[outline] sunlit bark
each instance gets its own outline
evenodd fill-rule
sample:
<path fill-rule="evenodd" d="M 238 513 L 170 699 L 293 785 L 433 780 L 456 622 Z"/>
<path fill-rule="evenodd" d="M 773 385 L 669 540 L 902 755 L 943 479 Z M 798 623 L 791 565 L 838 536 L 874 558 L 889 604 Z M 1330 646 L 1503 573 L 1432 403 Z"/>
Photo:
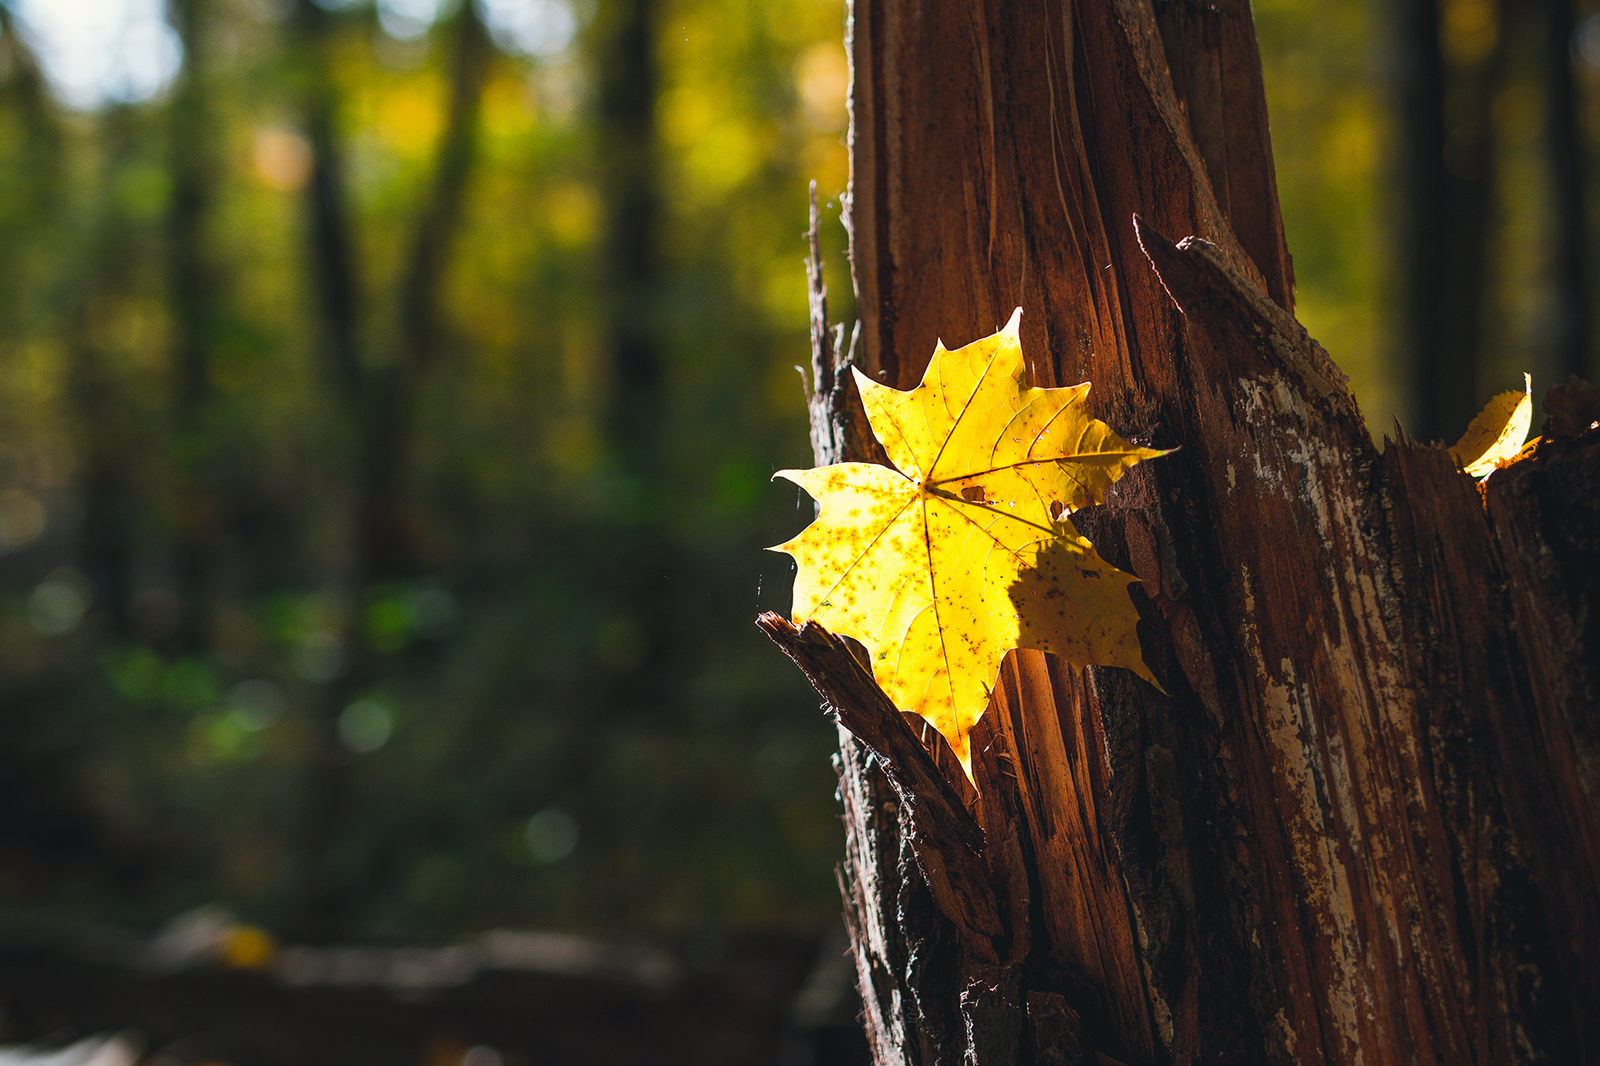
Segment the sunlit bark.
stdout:
<path fill-rule="evenodd" d="M 1599 1001 L 1600 844 L 1595 707 L 1600 704 L 1600 633 L 1590 606 L 1600 584 L 1600 548 L 1588 518 L 1600 505 L 1600 443 L 1593 433 L 1553 440 L 1479 490 L 1441 449 L 1407 442 L 1375 448 L 1339 370 L 1293 318 L 1253 31 L 1244 0 L 1202 6 L 1107 0 L 1011 7 L 862 0 L 853 6 L 853 260 L 863 326 L 855 365 L 901 389 L 916 383 L 937 339 L 954 346 L 991 332 L 1019 304 L 1037 385 L 1092 381 L 1094 411 L 1136 442 L 1178 451 L 1133 469 L 1098 507 L 1073 517 L 1109 561 L 1138 575 L 1143 653 L 1165 692 L 1120 671 L 1090 668 L 1079 677 L 1036 652 L 1011 657 L 973 739 L 976 793 L 966 788 L 929 729 L 916 738 L 842 643 L 767 615 L 761 624 L 805 669 L 844 725 L 839 768 L 849 841 L 841 879 L 869 1034 L 879 1063 L 1496 1063 L 1582 1060 L 1600 1041 L 1588 1004 Z M 820 461 L 870 457 L 848 430 L 854 401 L 814 403 Z"/>

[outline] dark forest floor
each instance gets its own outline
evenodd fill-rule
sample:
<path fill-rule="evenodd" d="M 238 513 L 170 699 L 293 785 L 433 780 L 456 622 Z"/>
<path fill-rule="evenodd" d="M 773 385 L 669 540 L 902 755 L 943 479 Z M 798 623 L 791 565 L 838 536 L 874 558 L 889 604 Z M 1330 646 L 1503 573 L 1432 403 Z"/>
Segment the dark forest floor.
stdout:
<path fill-rule="evenodd" d="M 548 1063 L 563 1066 L 852 1066 L 869 1060 L 840 943 L 832 938 L 755 937 L 684 950 L 618 946 L 549 934 L 495 933 L 465 944 L 436 948 L 283 948 L 261 969 L 243 969 L 203 960 L 163 958 L 157 945 L 126 941 L 68 942 L 12 935 L 0 940 L 0 1043 L 57 1047 L 95 1034 L 124 1033 L 150 1066 L 528 1066 Z"/>

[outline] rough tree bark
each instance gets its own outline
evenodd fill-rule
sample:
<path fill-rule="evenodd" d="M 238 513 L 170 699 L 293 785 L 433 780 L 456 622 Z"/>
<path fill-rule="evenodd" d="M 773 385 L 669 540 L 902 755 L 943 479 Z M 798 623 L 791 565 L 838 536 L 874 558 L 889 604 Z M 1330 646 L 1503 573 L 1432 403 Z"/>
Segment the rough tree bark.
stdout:
<path fill-rule="evenodd" d="M 974 738 L 976 793 L 965 785 L 939 738 L 896 712 L 840 638 L 767 614 L 760 624 L 805 670 L 841 722 L 840 785 L 848 836 L 841 878 L 869 1036 L 879 1063 L 1591 1063 L 1600 1055 L 1600 551 L 1600 432 L 1578 386 L 1556 396 L 1566 413 L 1533 455 L 1476 486 L 1439 446 L 1405 440 L 1375 448 L 1339 370 L 1292 317 L 1292 272 L 1279 217 L 1253 24 L 1245 0 L 856 1 L 852 14 L 852 252 L 861 316 L 859 343 L 843 356 L 816 308 L 814 434 L 818 462 L 873 457 L 844 362 L 904 389 L 916 384 L 939 336 L 952 348 L 995 330 L 1018 304 L 1036 385 L 1094 382 L 1090 405 L 1120 433 L 1176 453 L 1133 469 L 1099 507 L 1073 517 L 1110 562 L 1133 572 L 1144 654 L 1167 694 L 1113 668 L 1074 673 L 1039 653 L 1012 653 Z"/>

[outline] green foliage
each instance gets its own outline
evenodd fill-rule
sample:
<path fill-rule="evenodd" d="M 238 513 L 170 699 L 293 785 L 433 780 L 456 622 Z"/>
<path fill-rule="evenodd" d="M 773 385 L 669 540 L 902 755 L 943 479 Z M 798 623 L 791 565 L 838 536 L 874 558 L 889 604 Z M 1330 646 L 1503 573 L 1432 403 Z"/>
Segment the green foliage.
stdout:
<path fill-rule="evenodd" d="M 377 376 L 404 356 L 407 310 L 399 292 L 447 123 L 457 17 L 413 43 L 387 39 L 363 5 L 307 21 L 274 5 L 206 4 L 203 97 L 182 116 L 215 131 L 205 161 L 172 132 L 182 86 L 149 103 L 77 115 L 43 96 L 28 58 L 0 66 L 0 268 L 9 296 L 0 315 L 0 699 L 12 767 L 26 763 L 36 819 L 0 843 L 0 904 L 145 924 L 213 898 L 294 936 L 317 878 L 334 884 L 336 935 L 412 936 L 499 925 L 649 928 L 815 926 L 835 914 L 831 728 L 753 628 L 764 545 L 779 536 L 794 496 L 765 484 L 773 466 L 805 460 L 803 411 L 792 365 L 806 359 L 803 240 L 807 178 L 836 201 L 844 183 L 842 8 L 832 3 L 692 0 L 659 5 L 662 254 L 653 297 L 663 371 L 659 482 L 646 483 L 617 464 L 605 417 L 615 380 L 601 301 L 607 220 L 592 97 L 596 62 L 585 41 L 549 61 L 493 56 L 481 94 L 475 159 L 439 294 L 439 340 L 397 457 L 406 562 L 351 590 L 368 397 L 352 404 L 331 375 L 309 214 L 311 70 L 325 75 L 350 217 L 362 368 Z M 174 292 L 176 175 L 200 165 L 202 292 Z M 175 376 L 187 329 L 205 357 L 202 398 L 186 409 Z M 318 766 L 331 752 L 344 762 L 342 799 L 318 799 Z M 642 536 L 656 544 L 657 572 L 619 578 Z M 826 240 L 835 293 L 849 293 L 837 223 Z M 45 839 L 66 822 L 76 835 L 64 851 Z"/>
<path fill-rule="evenodd" d="M 1385 27 L 1382 12 L 1370 5 L 1325 2 L 1308 5 L 1281 0 L 1256 0 L 1253 6 L 1263 62 L 1281 208 L 1296 275 L 1296 315 L 1345 370 L 1370 427 L 1380 439 L 1404 409 L 1402 351 L 1395 327 L 1400 310 L 1394 220 L 1402 205 L 1384 197 L 1385 181 L 1394 171 L 1392 103 L 1383 80 Z"/>

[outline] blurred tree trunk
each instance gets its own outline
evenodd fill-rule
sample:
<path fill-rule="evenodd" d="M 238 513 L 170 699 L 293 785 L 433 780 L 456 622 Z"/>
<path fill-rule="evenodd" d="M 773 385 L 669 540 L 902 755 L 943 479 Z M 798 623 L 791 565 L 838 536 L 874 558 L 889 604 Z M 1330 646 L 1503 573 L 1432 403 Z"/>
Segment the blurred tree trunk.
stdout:
<path fill-rule="evenodd" d="M 132 451 L 129 408 L 101 349 L 95 316 L 104 312 L 108 294 L 126 286 L 129 264 L 138 260 L 130 228 L 116 202 L 115 191 L 131 150 L 130 115 L 117 109 L 100 121 L 105 151 L 96 176 L 89 223 L 66 260 L 67 268 L 46 279 L 35 263 L 45 243 L 56 238 L 67 198 L 63 126 L 51 105 L 41 72 L 31 53 L 17 37 L 10 12 L 0 6 L 0 103 L 20 134 L 23 178 L 19 200 L 6 205 L 8 241 L 0 253 L 0 284 L 11 298 L 0 316 L 15 333 L 28 330 L 27 317 L 41 306 L 61 310 L 67 326 L 67 400 L 75 426 L 83 509 L 79 531 L 80 560 L 88 580 L 91 605 L 114 639 L 128 636 L 131 557 L 129 457 Z"/>
<path fill-rule="evenodd" d="M 358 440 L 367 389 L 361 346 L 361 277 L 354 251 L 353 227 L 345 188 L 342 143 L 338 135 L 339 96 L 328 57 L 335 16 L 311 0 L 299 0 L 294 11 L 304 128 L 310 150 L 310 170 L 306 188 L 307 232 L 310 271 L 320 314 L 321 344 L 329 380 L 344 416 L 341 421 L 350 437 Z M 343 902 L 338 873 L 332 867 L 332 854 L 348 808 L 352 754 L 340 742 L 337 725 L 349 674 L 343 678 L 323 679 L 309 713 L 311 732 L 300 816 L 299 895 L 294 934 L 313 943 L 331 940 L 337 933 Z M 349 575 L 337 591 L 347 618 L 340 632 L 340 655 L 347 654 L 350 635 L 359 634 L 358 581 Z M 362 495 L 351 485 L 352 511 L 360 522 Z"/>
<path fill-rule="evenodd" d="M 132 559 L 131 514 L 132 507 L 128 461 L 132 442 L 125 410 L 125 398 L 99 345 L 100 327 L 93 318 L 104 310 L 104 278 L 89 277 L 91 297 L 78 301 L 71 326 L 68 371 L 70 405 L 78 438 L 79 482 L 83 504 L 79 538 L 81 559 L 93 609 L 105 623 L 106 635 L 115 640 L 127 640 L 131 629 L 129 612 Z"/>
<path fill-rule="evenodd" d="M 601 652 L 608 674 L 591 704 L 597 713 L 630 715 L 662 706 L 669 672 L 682 660 L 672 651 L 677 632 L 661 587 L 680 563 L 652 516 L 671 506 L 666 432 L 668 403 L 663 372 L 664 296 L 660 146 L 656 112 L 660 85 L 657 39 L 659 5 L 656 0 L 600 0 L 595 23 L 599 184 L 603 208 L 601 283 L 609 387 L 603 418 L 608 455 L 607 556 L 587 585 L 607 616 Z M 590 729 L 565 763 L 569 780 L 582 780 L 604 734 Z"/>
<path fill-rule="evenodd" d="M 839 769 L 848 838 L 841 878 L 868 1033 L 879 1063 L 1595 1063 L 1600 1053 L 1600 727 L 1600 433 L 1558 434 L 1479 489 L 1437 446 L 1373 445 L 1340 372 L 1294 319 L 1253 27 L 1246 1 L 1058 0 L 972 7 L 947 0 L 857 0 L 852 10 L 852 256 L 862 321 L 856 365 L 900 389 L 916 385 L 939 337 L 953 347 L 994 331 L 1021 304 L 1023 345 L 1041 387 L 1093 381 L 1090 406 L 1121 433 L 1176 453 L 1133 469 L 1098 507 L 1073 516 L 1109 561 L 1134 573 L 1145 656 L 1167 695 L 1114 668 L 1071 672 L 1043 654 L 1012 652 L 973 738 L 975 793 L 929 730 L 917 737 L 838 638 L 767 615 L 761 625 L 804 669 L 842 722 Z M 825 329 L 816 329 L 818 462 L 868 458 L 855 398 Z M 1450 245 L 1423 246 L 1442 270 Z"/>
<path fill-rule="evenodd" d="M 604 254 L 605 317 L 614 376 L 607 427 L 622 464 L 646 476 L 659 455 L 661 363 L 656 291 L 660 284 L 659 239 L 659 153 L 655 114 L 658 83 L 654 0 L 605 0 L 599 10 L 598 99 L 602 186 L 605 213 Z"/>
<path fill-rule="evenodd" d="M 440 316 L 443 285 L 466 207 L 477 142 L 481 102 L 493 51 L 474 4 L 463 3 L 453 21 L 454 45 L 445 124 L 395 295 L 400 327 L 391 361 L 370 370 L 363 364 L 350 219 L 342 185 L 334 87 L 321 70 L 308 71 L 307 121 L 312 149 L 310 192 L 312 257 L 319 286 L 330 372 L 351 429 L 356 459 L 350 492 L 351 557 L 340 590 L 342 670 L 317 693 L 315 740 L 304 815 L 304 885 L 297 931 L 308 940 L 323 942 L 337 933 L 345 913 L 347 875 L 332 869 L 332 855 L 349 803 L 353 757 L 339 736 L 340 714 L 378 680 L 380 664 L 367 636 L 369 598 L 382 583 L 411 575 L 416 567 L 414 501 L 410 498 L 417 411 L 426 379 L 442 357 Z M 314 56 L 320 53 L 319 38 L 329 30 L 329 15 L 305 0 L 299 13 Z"/>
<path fill-rule="evenodd" d="M 360 314 L 360 273 L 354 252 L 348 206 L 343 180 L 343 150 L 337 135 L 338 94 L 332 79 L 331 60 L 326 42 L 334 16 L 311 0 L 299 0 L 293 13 L 297 40 L 293 53 L 301 60 L 297 75 L 302 95 L 303 122 L 311 153 L 307 200 L 310 269 L 320 313 L 321 341 L 330 379 L 343 404 L 355 406 L 362 388 L 362 362 L 359 344 Z"/>
<path fill-rule="evenodd" d="M 1423 440 L 1456 439 L 1477 410 L 1484 332 L 1483 312 L 1495 200 L 1496 161 L 1493 104 L 1503 79 L 1511 0 L 1490 0 L 1486 41 L 1458 42 L 1453 55 L 1441 37 L 1441 0 L 1399 0 L 1396 31 L 1404 233 L 1404 293 L 1401 339 L 1411 375 L 1412 431 Z"/>
<path fill-rule="evenodd" d="M 1587 161 L 1574 71 L 1573 40 L 1575 28 L 1572 0 L 1542 0 L 1546 10 L 1542 54 L 1548 98 L 1548 141 L 1555 196 L 1554 255 L 1556 265 L 1555 290 L 1557 301 L 1554 327 L 1557 380 L 1563 380 L 1568 375 L 1584 376 L 1590 372 L 1592 325 L 1589 307 L 1591 279 L 1589 217 L 1587 202 Z"/>
<path fill-rule="evenodd" d="M 421 205 L 397 292 L 400 332 L 395 359 L 372 376 L 362 457 L 358 528 L 360 587 L 409 573 L 417 565 L 413 511 L 407 496 L 414 457 L 415 422 L 422 387 L 441 357 L 441 293 L 467 202 L 468 184 L 476 157 L 480 105 L 493 49 L 473 3 L 464 3 L 455 21 L 455 46 L 445 124 L 425 201 Z"/>
<path fill-rule="evenodd" d="M 23 148 L 19 157 L 26 177 L 23 196 L 8 206 L 8 228 L 16 235 L 0 255 L 0 281 L 13 296 L 14 303 L 2 312 L 6 321 L 17 319 L 28 282 L 37 280 L 27 266 L 27 253 L 35 243 L 47 238 L 64 200 L 63 129 L 49 101 L 43 76 L 30 50 L 19 40 L 11 13 L 0 4 L 0 90 L 0 106 L 13 115 Z"/>
<path fill-rule="evenodd" d="M 182 42 L 185 63 L 169 112 L 171 190 L 167 218 L 169 297 L 174 336 L 171 368 L 172 468 L 175 473 L 173 514 L 174 562 L 178 602 L 176 650 L 190 655 L 206 647 L 218 505 L 207 450 L 206 407 L 210 390 L 210 352 L 216 327 L 217 265 L 208 248 L 207 222 L 215 193 L 217 133 L 210 114 L 208 0 L 174 0 L 169 9 Z"/>
<path fill-rule="evenodd" d="M 61 302 L 70 310 L 68 394 L 77 434 L 83 509 L 79 532 L 80 556 L 90 591 L 90 602 L 113 639 L 126 639 L 131 631 L 132 514 L 134 506 L 130 457 L 139 454 L 124 384 L 105 348 L 108 330 L 104 317 L 131 285 L 132 264 L 139 260 L 137 235 L 118 200 L 117 190 L 127 171 L 138 135 L 135 115 L 120 107 L 103 116 L 99 123 L 104 152 L 96 179 L 87 237 L 66 283 L 71 289 Z"/>
<path fill-rule="evenodd" d="M 1455 439 L 1489 393 L 1501 390 L 1483 379 L 1495 309 L 1491 247 L 1503 235 L 1497 192 L 1502 155 L 1517 135 L 1501 104 L 1509 82 L 1520 69 L 1543 90 L 1545 134 L 1540 142 L 1551 185 L 1549 239 L 1551 311 L 1541 326 L 1558 380 L 1590 370 L 1592 327 L 1589 310 L 1591 278 L 1586 149 L 1579 113 L 1573 53 L 1574 18 L 1572 0 L 1400 0 L 1396 10 L 1397 99 L 1401 121 L 1400 168 L 1404 222 L 1404 291 L 1401 340 L 1411 375 L 1411 429 L 1422 439 Z"/>

